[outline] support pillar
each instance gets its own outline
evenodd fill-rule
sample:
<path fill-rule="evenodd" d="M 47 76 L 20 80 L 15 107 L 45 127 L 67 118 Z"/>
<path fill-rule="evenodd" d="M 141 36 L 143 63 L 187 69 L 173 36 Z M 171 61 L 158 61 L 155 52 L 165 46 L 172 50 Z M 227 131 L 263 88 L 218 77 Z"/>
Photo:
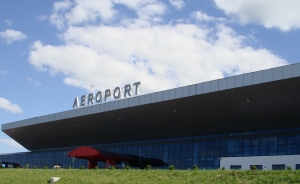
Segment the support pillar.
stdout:
<path fill-rule="evenodd" d="M 114 161 L 107 159 L 106 161 L 105 168 L 110 168 L 112 166 L 116 167 L 116 165 L 115 161 Z"/>
<path fill-rule="evenodd" d="M 88 169 L 92 169 L 96 167 L 98 165 L 98 161 L 94 160 L 88 160 Z"/>

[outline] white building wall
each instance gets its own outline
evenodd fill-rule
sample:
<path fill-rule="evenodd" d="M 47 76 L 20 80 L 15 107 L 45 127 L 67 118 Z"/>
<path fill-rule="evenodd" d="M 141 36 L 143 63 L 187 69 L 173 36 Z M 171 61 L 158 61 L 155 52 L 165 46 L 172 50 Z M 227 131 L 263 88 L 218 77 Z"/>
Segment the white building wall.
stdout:
<path fill-rule="evenodd" d="M 220 160 L 220 168 L 224 167 L 229 170 L 231 165 L 241 165 L 241 169 L 244 170 L 250 170 L 250 166 L 253 165 L 261 165 L 267 170 L 272 170 L 272 165 L 277 164 L 285 164 L 285 166 L 291 166 L 292 170 L 296 168 L 296 164 L 300 164 L 300 155 L 278 155 L 274 156 L 261 156 L 241 157 L 221 157 Z"/>

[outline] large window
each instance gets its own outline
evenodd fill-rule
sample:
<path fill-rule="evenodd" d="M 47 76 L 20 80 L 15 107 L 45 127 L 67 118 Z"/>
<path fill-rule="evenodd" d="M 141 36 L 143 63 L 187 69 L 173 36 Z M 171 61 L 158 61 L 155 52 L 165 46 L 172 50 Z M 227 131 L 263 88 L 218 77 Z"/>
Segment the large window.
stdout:
<path fill-rule="evenodd" d="M 277 165 L 272 165 L 272 170 L 285 170 L 285 164 L 275 164 Z"/>
<path fill-rule="evenodd" d="M 242 168 L 241 165 L 230 165 L 230 169 L 236 170 L 237 169 L 241 169 Z"/>

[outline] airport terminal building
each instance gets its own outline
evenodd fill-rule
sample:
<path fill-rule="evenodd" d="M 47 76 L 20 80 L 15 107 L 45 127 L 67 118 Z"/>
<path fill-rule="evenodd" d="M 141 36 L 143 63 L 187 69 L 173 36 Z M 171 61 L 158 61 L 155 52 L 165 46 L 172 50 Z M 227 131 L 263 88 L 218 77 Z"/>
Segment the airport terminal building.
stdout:
<path fill-rule="evenodd" d="M 176 169 L 188 169 L 195 165 L 202 169 L 219 169 L 223 167 L 227 169 L 250 169 L 250 165 L 256 165 L 258 169 L 285 169 L 288 165 L 294 169 L 300 169 L 300 63 L 279 67 L 225 78 L 173 89 L 96 104 L 44 116 L 3 124 L 1 128 L 6 134 L 30 151 L 20 153 L 0 154 L 0 161 L 20 163 L 23 168 L 28 162 L 29 167 L 43 168 L 45 166 L 51 168 L 56 164 L 61 164 L 63 168 L 70 166 L 74 168 L 84 167 L 89 168 L 96 166 L 103 168 L 113 165 L 120 168 L 127 164 L 132 167 L 143 168 L 148 164 L 153 168 L 164 169 L 173 164 Z"/>

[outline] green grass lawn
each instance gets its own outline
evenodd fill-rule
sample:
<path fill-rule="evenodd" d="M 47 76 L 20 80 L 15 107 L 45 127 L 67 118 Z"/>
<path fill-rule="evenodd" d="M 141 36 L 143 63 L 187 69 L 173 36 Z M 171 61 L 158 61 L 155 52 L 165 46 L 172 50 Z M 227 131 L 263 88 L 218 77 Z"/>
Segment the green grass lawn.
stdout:
<path fill-rule="evenodd" d="M 49 182 L 50 177 L 58 177 L 62 178 L 56 183 L 68 183 L 72 184 L 83 183 L 91 183 L 95 184 L 104 183 L 120 183 L 124 184 L 141 183 L 166 183 L 175 184 L 190 183 L 188 184 L 197 183 L 206 183 L 210 184 L 214 183 L 243 184 L 254 183 L 256 184 L 261 183 L 265 184 L 266 183 L 300 183 L 300 171 L 292 171 L 288 170 L 280 171 L 258 171 L 226 170 L 181 170 L 107 170 L 103 169 L 95 170 L 65 169 L 56 170 L 52 169 L 0 169 L 0 184 L 40 184 Z"/>

